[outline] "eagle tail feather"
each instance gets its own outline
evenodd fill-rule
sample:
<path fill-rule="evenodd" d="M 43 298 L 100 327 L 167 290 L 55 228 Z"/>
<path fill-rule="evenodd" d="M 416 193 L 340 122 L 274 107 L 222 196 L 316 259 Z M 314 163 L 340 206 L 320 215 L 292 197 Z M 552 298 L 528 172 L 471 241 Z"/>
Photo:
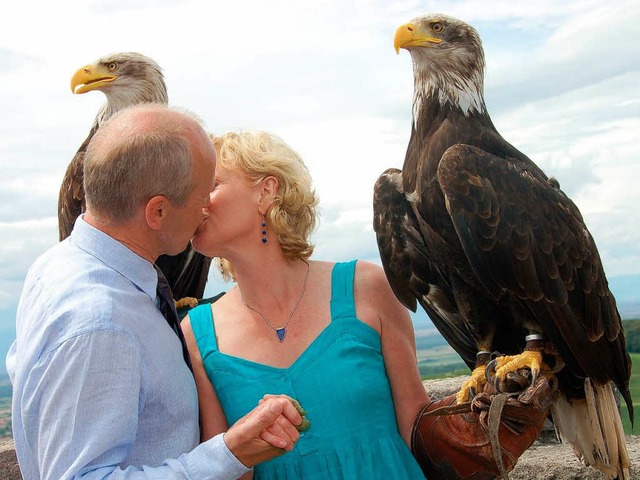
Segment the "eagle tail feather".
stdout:
<path fill-rule="evenodd" d="M 562 394 L 552 408 L 552 415 L 556 430 L 562 442 L 570 444 L 578 457 L 587 465 L 599 470 L 610 480 L 614 479 L 625 480 L 630 479 L 629 460 L 625 436 L 617 404 L 610 383 L 603 385 L 594 384 L 588 377 L 585 381 L 585 388 L 586 398 L 578 400 L 569 400 Z"/>

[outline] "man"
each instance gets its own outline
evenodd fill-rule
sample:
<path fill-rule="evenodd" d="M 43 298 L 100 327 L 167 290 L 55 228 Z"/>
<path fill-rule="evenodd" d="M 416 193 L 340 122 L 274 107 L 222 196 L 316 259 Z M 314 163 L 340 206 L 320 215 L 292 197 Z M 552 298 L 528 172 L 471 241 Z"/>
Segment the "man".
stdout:
<path fill-rule="evenodd" d="M 203 211 L 214 185 L 215 152 L 206 133 L 195 119 L 160 105 L 143 105 L 121 111 L 98 131 L 85 154 L 84 179 L 87 210 L 78 220 L 70 237 L 43 254 L 28 271 L 17 315 L 17 337 L 6 360 L 13 385 L 13 433 L 19 463 L 25 479 L 99 478 L 104 479 L 149 478 L 236 479 L 254 465 L 292 449 L 299 436 L 295 427 L 302 420 L 287 398 L 268 398 L 224 434 L 199 445 L 198 406 L 194 379 L 184 359 L 180 341 L 159 310 L 158 275 L 153 264 L 160 254 L 176 254 L 183 250 L 203 220 Z"/>

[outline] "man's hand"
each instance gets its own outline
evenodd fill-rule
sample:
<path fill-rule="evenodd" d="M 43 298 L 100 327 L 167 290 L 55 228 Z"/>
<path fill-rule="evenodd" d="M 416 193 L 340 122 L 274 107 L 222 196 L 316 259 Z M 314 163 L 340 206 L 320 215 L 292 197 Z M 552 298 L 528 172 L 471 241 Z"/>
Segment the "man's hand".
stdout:
<path fill-rule="evenodd" d="M 224 434 L 224 441 L 230 450 L 242 464 L 250 468 L 261 462 L 277 457 L 292 449 L 299 438 L 299 433 L 296 426 L 301 424 L 302 418 L 289 398 L 285 396 L 270 396 L 260 401 L 257 407 L 239 420 Z"/>

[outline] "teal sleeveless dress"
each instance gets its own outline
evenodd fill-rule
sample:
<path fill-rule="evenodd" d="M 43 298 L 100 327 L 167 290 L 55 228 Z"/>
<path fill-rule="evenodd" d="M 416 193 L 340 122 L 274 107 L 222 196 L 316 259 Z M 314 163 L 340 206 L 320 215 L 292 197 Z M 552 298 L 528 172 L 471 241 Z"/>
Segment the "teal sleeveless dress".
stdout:
<path fill-rule="evenodd" d="M 356 317 L 353 290 L 355 261 L 335 264 L 332 273 L 331 322 L 289 368 L 276 368 L 218 352 L 210 305 L 203 305 L 188 312 L 207 375 L 211 380 L 230 426 L 255 407 L 264 394 L 286 394 L 300 401 L 311 423 L 310 429 L 302 434 L 293 451 L 255 467 L 254 479 L 304 480 L 311 479 L 378 479 L 393 480 L 424 479 L 423 473 L 398 432 L 389 382 L 384 365 L 379 334 Z"/>

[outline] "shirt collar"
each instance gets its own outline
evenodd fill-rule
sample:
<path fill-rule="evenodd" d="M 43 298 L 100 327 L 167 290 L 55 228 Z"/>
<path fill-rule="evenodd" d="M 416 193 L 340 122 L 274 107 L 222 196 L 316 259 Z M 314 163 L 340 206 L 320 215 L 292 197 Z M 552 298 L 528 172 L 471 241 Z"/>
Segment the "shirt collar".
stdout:
<path fill-rule="evenodd" d="M 155 301 L 158 278 L 153 265 L 147 260 L 135 253 L 116 239 L 88 224 L 84 219 L 82 215 L 77 218 L 69 240 L 80 249 L 93 256 L 129 280 L 153 300 Z"/>

